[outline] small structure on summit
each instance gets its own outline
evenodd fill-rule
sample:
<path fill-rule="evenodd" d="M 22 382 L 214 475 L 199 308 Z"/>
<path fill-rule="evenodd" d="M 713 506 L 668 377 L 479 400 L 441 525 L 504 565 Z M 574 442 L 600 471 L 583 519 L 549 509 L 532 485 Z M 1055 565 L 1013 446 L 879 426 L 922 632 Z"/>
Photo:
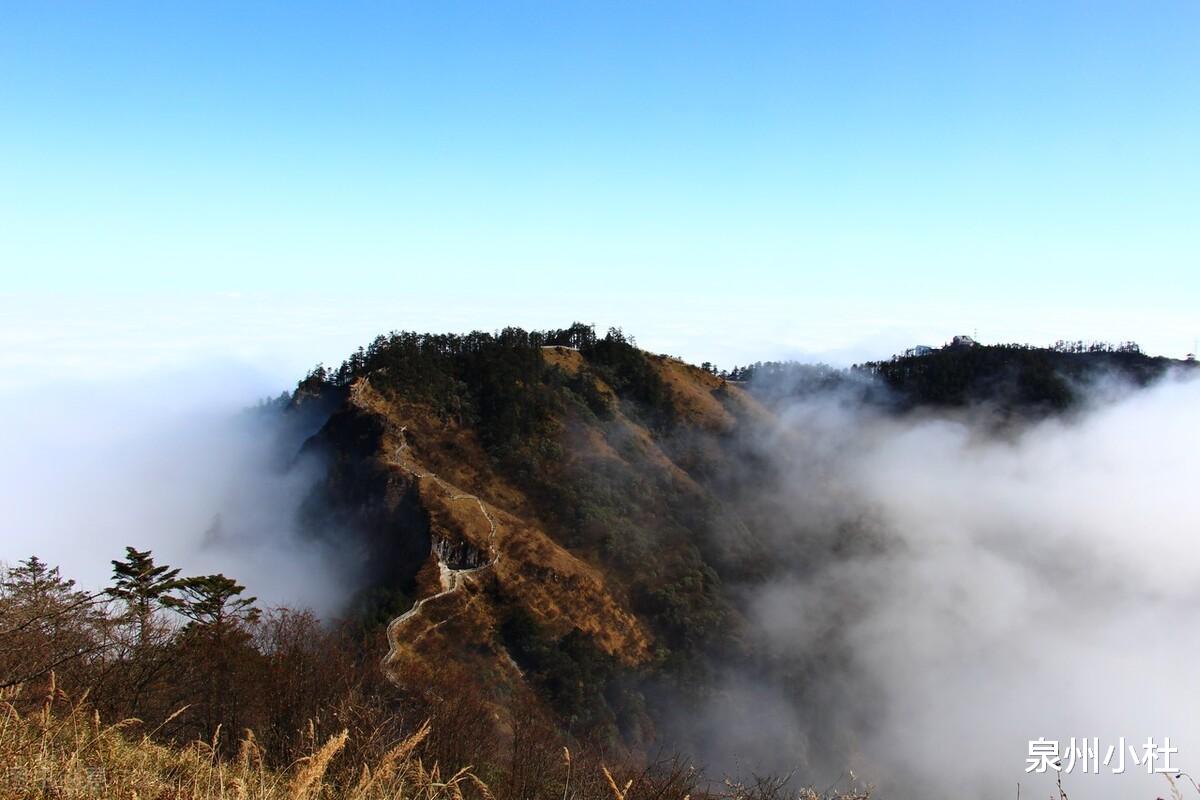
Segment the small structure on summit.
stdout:
<path fill-rule="evenodd" d="M 952 341 L 946 346 L 949 348 L 968 348 L 977 346 L 977 343 L 973 337 L 966 335 L 958 335 L 953 337 Z"/>

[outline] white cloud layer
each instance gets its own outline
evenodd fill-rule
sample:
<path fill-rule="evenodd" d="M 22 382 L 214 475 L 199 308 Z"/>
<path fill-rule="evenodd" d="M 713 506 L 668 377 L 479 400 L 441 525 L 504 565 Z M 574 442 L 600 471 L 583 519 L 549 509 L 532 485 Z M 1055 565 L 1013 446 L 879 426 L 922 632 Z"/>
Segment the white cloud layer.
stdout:
<path fill-rule="evenodd" d="M 1169 736 L 1180 751 L 1171 762 L 1179 769 L 1200 765 L 1200 715 L 1196 714 L 1195 668 L 1200 658 L 1195 622 L 1200 611 L 1200 521 L 1195 500 L 1200 471 L 1200 380 L 1168 379 L 1143 392 L 1098 391 L 1096 405 L 1069 419 L 1043 421 L 1018 432 L 998 433 L 982 424 L 985 414 L 900 420 L 824 399 L 796 407 L 788 415 L 792 436 L 769 445 L 784 468 L 781 507 L 805 530 L 855 524 L 875 537 L 878 545 L 801 561 L 769 584 L 751 588 L 750 622 L 762 642 L 785 659 L 810 657 L 822 647 L 845 655 L 836 667 L 812 676 L 806 695 L 820 708 L 787 708 L 771 692 L 736 673 L 705 725 L 732 738 L 718 745 L 771 766 L 802 761 L 817 745 L 846 736 L 845 765 L 882 785 L 886 797 L 1010 798 L 1021 781 L 1023 797 L 1053 794 L 1053 778 L 1024 774 L 1027 741 L 1036 738 L 1099 737 L 1102 751 L 1123 737 L 1128 745 Z M 1138 775 L 1127 757 L 1127 774 L 1067 775 L 1066 788 L 1072 797 L 1152 797 L 1169 793 L 1163 776 Z M 795 527 L 781 526 L 780 536 L 797 536 Z"/>
<path fill-rule="evenodd" d="M 276 430 L 269 420 L 241 412 L 274 389 L 273 381 L 244 367 L 211 365 L 205 368 L 144 374 L 139 379 L 56 383 L 0 396 L 0 418 L 4 419 L 0 465 L 0 503 L 7 510 L 0 558 L 11 563 L 35 553 L 90 589 L 107 585 L 111 560 L 122 556 L 126 545 L 153 550 L 159 562 L 181 567 L 187 575 L 222 571 L 243 583 L 266 604 L 289 604 L 332 611 L 345 596 L 354 565 L 300 534 L 296 513 L 314 475 L 304 464 L 284 472 L 276 461 Z"/>

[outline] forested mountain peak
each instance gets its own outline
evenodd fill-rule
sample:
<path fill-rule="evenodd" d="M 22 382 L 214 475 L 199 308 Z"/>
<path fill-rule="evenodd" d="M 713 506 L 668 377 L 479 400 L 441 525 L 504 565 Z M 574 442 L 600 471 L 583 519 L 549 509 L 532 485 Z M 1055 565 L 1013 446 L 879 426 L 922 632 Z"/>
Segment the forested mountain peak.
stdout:
<path fill-rule="evenodd" d="M 773 361 L 727 370 L 645 352 L 618 328 L 598 337 L 591 326 L 576 324 L 560 330 L 433 335 L 404 332 L 381 336 L 334 369 L 316 368 L 299 384 L 296 397 L 319 397 L 333 412 L 304 448 L 324 459 L 325 475 L 307 505 L 313 535 L 339 537 L 368 554 L 370 590 L 362 613 L 389 622 L 387 672 L 400 685 L 426 685 L 454 672 L 459 683 L 471 685 L 500 731 L 512 726 L 517 707 L 623 747 L 644 747 L 671 725 L 668 707 L 709 691 L 724 661 L 744 659 L 770 671 L 772 654 L 760 650 L 745 627 L 737 587 L 769 580 L 785 565 L 879 546 L 878 534 L 866 520 L 824 531 L 811 519 L 782 519 L 774 493 L 788 467 L 758 454 L 764 437 L 783 449 L 802 432 L 779 421 L 790 405 L 820 398 L 869 406 L 886 415 L 988 403 L 1019 419 L 1069 411 L 1096 381 L 1113 379 L 1142 386 L 1183 363 L 1147 356 L 1133 345 L 984 345 L 963 339 L 846 369 Z M 836 655 L 825 652 L 803 667 L 811 669 Z"/>

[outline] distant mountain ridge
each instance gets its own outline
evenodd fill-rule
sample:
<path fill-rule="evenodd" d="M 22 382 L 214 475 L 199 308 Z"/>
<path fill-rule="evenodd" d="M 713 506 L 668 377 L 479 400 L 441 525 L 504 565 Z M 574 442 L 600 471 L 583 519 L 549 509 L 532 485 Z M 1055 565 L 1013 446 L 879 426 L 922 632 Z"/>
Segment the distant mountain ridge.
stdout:
<path fill-rule="evenodd" d="M 1174 369 L 1189 370 L 1198 365 L 1192 356 L 1184 361 L 1145 354 L 1135 343 L 1059 342 L 1049 348 L 1018 344 L 981 345 L 968 336 L 957 336 L 942 347 L 917 346 L 886 360 L 864 362 L 846 370 L 792 362 L 761 362 L 724 373 L 728 378 L 757 385 L 758 394 L 774 397 L 811 394 L 857 385 L 865 397 L 900 409 L 960 407 L 974 403 L 996 405 L 1006 412 L 1029 416 L 1066 411 L 1079 402 L 1096 381 L 1113 380 L 1143 387 Z"/>

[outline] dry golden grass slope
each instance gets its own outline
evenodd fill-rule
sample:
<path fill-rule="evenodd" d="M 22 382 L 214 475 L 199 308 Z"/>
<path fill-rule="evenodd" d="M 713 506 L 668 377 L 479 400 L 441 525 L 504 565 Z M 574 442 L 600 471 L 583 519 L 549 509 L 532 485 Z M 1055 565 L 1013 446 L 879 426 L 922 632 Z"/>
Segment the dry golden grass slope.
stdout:
<path fill-rule="evenodd" d="M 575 628 L 588 634 L 601 650 L 630 665 L 649 658 L 651 636 L 595 567 L 558 544 L 543 527 L 523 493 L 494 469 L 474 433 L 436 418 L 421 407 L 384 397 L 362 378 L 352 388 L 349 401 L 359 412 L 375 418 L 383 431 L 375 448 L 380 465 L 415 493 L 429 521 L 432 539 L 472 555 L 471 567 L 455 568 L 433 548 L 417 576 L 416 606 L 390 624 L 385 669 L 396 684 L 409 685 L 423 681 L 428 670 L 448 661 L 476 676 L 497 700 L 494 710 L 501 729 L 508 727 L 514 695 L 533 703 L 522 674 L 496 637 L 503 620 L 493 601 L 498 594 L 519 605 L 548 631 L 564 634 Z"/>
<path fill-rule="evenodd" d="M 84 703 L 73 703 L 52 688 L 40 707 L 21 713 L 14 702 L 21 687 L 6 690 L 0 701 L 0 800 L 494 800 L 493 792 L 470 766 L 445 774 L 436 763 L 429 764 L 421 756 L 422 744 L 431 732 L 427 722 L 368 763 L 351 763 L 346 731 L 313 743 L 308 753 L 283 769 L 268 768 L 252 732 L 243 732 L 234 758 L 219 758 L 216 742 L 161 743 L 135 719 L 106 724 Z M 870 790 L 821 794 L 803 789 L 791 794 L 760 785 L 748 787 L 729 781 L 716 793 L 697 792 L 699 773 L 680 763 L 666 771 L 610 769 L 601 761 L 578 762 L 565 747 L 555 748 L 556 774 L 554 785 L 540 787 L 539 795 L 574 800 L 689 800 L 693 797 L 715 800 L 780 800 L 788 795 L 800 800 L 867 800 Z"/>
<path fill-rule="evenodd" d="M 415 578 L 415 606 L 390 624 L 385 668 L 390 678 L 400 686 L 417 686 L 440 664 L 452 664 L 472 676 L 490 697 L 499 730 L 510 727 L 515 697 L 533 703 L 531 687 L 498 634 L 508 614 L 517 607 L 555 638 L 582 631 L 599 650 L 630 668 L 649 663 L 656 655 L 654 637 L 646 622 L 634 613 L 619 577 L 607 573 L 593 552 L 569 549 L 559 541 L 538 504 L 488 456 L 475 430 L 401 397 L 377 389 L 368 376 L 353 382 L 344 412 L 371 422 L 360 427 L 373 431 L 368 457 L 398 497 L 414 498 L 428 524 L 433 544 Z M 702 496 L 704 491 L 689 471 L 690 464 L 669 452 L 663 438 L 629 415 L 613 389 L 590 368 L 576 349 L 546 346 L 541 357 L 568 375 L 590 377 L 599 395 L 609 401 L 610 413 L 604 420 L 568 411 L 555 423 L 561 426 L 562 464 L 581 475 L 604 464 L 623 474 L 638 474 L 657 485 L 672 485 L 680 496 Z M 665 356 L 646 356 L 668 388 L 680 426 L 692 433 L 691 458 L 719 458 L 719 438 L 735 431 L 744 420 L 764 421 L 772 415 L 749 395 L 712 374 Z"/>
<path fill-rule="evenodd" d="M 70 704 L 52 693 L 38 711 L 21 714 L 12 702 L 13 694 L 0 704 L 0 800 L 317 800 L 331 797 L 347 800 L 463 800 L 467 797 L 490 797 L 488 790 L 469 769 L 443 776 L 437 766 L 424 764 L 416 751 L 429 732 L 427 725 L 393 746 L 373 764 L 340 765 L 335 776 L 329 768 L 348 742 L 346 731 L 314 745 L 310 753 L 285 769 L 268 769 L 251 732 L 243 733 L 236 759 L 219 759 L 215 742 L 193 742 L 173 747 L 153 740 L 154 731 L 143 731 L 137 719 L 105 724 L 84 704 Z"/>

